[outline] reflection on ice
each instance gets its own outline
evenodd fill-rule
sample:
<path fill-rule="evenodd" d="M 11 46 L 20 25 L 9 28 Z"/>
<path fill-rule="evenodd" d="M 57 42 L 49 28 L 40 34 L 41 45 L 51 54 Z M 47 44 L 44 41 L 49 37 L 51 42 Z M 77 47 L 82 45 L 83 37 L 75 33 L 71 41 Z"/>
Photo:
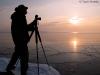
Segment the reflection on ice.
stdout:
<path fill-rule="evenodd" d="M 76 52 L 77 52 L 77 49 L 78 41 L 76 37 L 74 37 L 71 42 L 71 43 L 73 47 L 73 51 Z"/>

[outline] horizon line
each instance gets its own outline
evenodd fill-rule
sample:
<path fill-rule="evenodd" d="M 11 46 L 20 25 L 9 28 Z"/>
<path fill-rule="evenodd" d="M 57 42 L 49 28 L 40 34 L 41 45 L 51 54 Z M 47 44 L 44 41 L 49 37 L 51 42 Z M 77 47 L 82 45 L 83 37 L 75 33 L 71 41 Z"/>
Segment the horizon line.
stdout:
<path fill-rule="evenodd" d="M 59 32 L 53 31 L 41 31 L 39 32 L 46 33 L 67 33 L 78 34 L 83 33 L 90 34 L 88 33 L 95 34 L 100 34 L 100 32 L 73 32 L 63 31 Z M 10 32 L 0 32 L 1 33 L 12 33 Z"/>

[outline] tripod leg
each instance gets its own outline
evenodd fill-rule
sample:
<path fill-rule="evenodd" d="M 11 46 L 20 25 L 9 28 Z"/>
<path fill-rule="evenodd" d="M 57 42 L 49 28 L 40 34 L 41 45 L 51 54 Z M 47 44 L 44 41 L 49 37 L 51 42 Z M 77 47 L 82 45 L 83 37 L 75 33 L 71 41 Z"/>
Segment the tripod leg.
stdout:
<path fill-rule="evenodd" d="M 36 31 L 35 30 L 35 34 L 36 46 L 37 58 L 37 69 L 38 75 L 39 75 L 39 59 L 38 48 L 38 40 Z"/>
<path fill-rule="evenodd" d="M 46 54 L 43 46 L 41 38 L 38 30 L 37 29 L 37 34 L 40 42 L 41 44 L 42 49 L 44 54 L 45 60 L 46 58 L 46 63 L 49 65 Z"/>
<path fill-rule="evenodd" d="M 32 31 L 29 37 L 29 42 L 31 38 L 34 32 L 35 31 Z"/>

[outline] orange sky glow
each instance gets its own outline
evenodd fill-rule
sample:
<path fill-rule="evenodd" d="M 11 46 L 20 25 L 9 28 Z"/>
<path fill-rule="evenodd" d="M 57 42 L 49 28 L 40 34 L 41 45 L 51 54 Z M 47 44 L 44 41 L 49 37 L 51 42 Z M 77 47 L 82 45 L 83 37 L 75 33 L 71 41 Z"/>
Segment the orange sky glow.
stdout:
<path fill-rule="evenodd" d="M 80 3 L 79 0 L 41 0 L 43 1 L 39 0 L 29 0 L 31 1 L 25 0 L 8 0 L 10 1 L 3 0 L 5 1 L 0 1 L 0 12 L 1 10 L 0 14 L 1 18 L 0 16 L 0 32 L 9 32 L 10 30 L 11 19 L 10 18 L 11 14 L 14 12 L 14 8 L 20 4 L 24 4 L 24 5 L 28 6 L 29 9 L 28 10 L 27 19 L 28 23 L 32 22 L 34 18 L 35 13 L 36 14 L 40 14 L 38 15 L 43 19 L 40 22 L 39 29 L 40 27 L 40 31 L 51 32 L 87 32 L 100 33 L 100 3 Z M 74 16 L 75 18 L 75 16 L 79 17 L 75 20 L 80 22 L 78 23 L 76 23 L 74 19 L 74 22 L 77 24 L 71 23 L 69 20 L 71 19 L 72 21 Z M 12 2 L 12 6 L 11 4 Z"/>

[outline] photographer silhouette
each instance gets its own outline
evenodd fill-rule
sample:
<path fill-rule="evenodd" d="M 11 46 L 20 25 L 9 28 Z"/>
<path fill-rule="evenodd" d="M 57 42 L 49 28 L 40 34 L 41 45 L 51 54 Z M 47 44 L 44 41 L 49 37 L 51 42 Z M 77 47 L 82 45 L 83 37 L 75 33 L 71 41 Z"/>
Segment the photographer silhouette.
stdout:
<path fill-rule="evenodd" d="M 23 5 L 19 5 L 19 6 L 15 8 L 15 12 L 11 15 L 12 22 L 11 27 L 11 32 L 14 44 L 15 44 L 15 50 L 9 63 L 6 69 L 8 71 L 10 71 L 14 69 L 15 67 L 15 65 L 18 59 L 20 60 L 21 68 L 21 75 L 27 75 L 28 63 L 29 58 L 29 54 L 27 45 L 30 39 L 28 32 L 29 31 L 34 30 L 34 25 L 33 27 L 34 23 L 33 25 L 34 22 L 33 22 L 28 25 L 26 20 L 26 16 L 25 16 L 27 13 L 27 9 L 29 8 Z"/>

